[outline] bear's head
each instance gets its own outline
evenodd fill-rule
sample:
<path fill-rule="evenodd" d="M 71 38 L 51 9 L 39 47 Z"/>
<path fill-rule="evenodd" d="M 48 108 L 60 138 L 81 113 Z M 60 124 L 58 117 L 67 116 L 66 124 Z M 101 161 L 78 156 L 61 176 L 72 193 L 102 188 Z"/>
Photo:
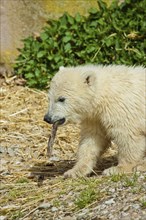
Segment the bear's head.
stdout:
<path fill-rule="evenodd" d="M 94 98 L 95 90 L 96 82 L 95 84 L 96 79 L 96 75 L 94 72 L 87 70 L 84 68 L 80 68 L 74 67 L 64 68 L 62 67 L 59 71 L 53 78 L 51 82 L 49 94 L 49 109 L 47 113 L 44 118 L 45 121 L 51 124 L 55 123 L 56 121 L 60 125 L 68 123 L 80 123 L 87 118 L 92 108 L 92 101 Z"/>

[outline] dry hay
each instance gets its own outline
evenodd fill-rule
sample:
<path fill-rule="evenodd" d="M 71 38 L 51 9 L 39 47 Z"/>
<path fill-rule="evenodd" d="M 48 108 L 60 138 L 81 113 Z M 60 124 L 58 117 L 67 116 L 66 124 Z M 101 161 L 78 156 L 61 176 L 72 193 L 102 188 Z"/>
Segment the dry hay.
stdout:
<path fill-rule="evenodd" d="M 1 161 L 1 173 L 8 173 L 11 175 L 5 175 L 5 178 L 16 178 L 17 174 L 19 176 L 28 173 L 28 168 L 36 163 L 48 162 L 48 157 L 46 156 L 47 148 L 47 144 L 50 132 L 51 126 L 45 123 L 43 120 L 44 115 L 47 110 L 47 92 L 39 91 L 31 89 L 26 87 L 16 86 L 12 86 L 3 86 L 1 89 L 1 139 L 1 145 L 0 149 L 4 156 Z M 78 140 L 78 129 L 71 126 L 66 126 L 58 129 L 57 137 L 54 146 L 53 152 L 53 156 L 56 160 L 60 160 L 73 159 L 75 150 Z"/>

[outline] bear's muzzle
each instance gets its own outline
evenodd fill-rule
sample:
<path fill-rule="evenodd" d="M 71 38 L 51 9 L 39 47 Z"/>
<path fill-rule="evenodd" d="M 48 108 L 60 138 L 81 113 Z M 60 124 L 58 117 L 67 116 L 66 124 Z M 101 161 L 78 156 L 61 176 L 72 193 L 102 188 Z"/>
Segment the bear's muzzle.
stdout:
<path fill-rule="evenodd" d="M 61 125 L 65 123 L 65 118 L 63 118 L 57 119 L 59 118 L 52 119 L 52 117 L 50 117 L 47 113 L 44 117 L 44 121 L 50 124 L 53 124 L 58 123 L 56 124 Z"/>

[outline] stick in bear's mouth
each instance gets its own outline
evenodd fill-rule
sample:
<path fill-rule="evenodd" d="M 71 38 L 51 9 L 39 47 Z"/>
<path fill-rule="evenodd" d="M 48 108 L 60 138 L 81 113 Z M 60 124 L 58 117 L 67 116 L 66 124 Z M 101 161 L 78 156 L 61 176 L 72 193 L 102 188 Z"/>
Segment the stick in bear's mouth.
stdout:
<path fill-rule="evenodd" d="M 52 154 L 52 150 L 53 146 L 57 131 L 58 125 L 58 121 L 56 122 L 52 125 L 51 132 L 48 142 L 47 153 L 47 154 L 50 158 Z"/>

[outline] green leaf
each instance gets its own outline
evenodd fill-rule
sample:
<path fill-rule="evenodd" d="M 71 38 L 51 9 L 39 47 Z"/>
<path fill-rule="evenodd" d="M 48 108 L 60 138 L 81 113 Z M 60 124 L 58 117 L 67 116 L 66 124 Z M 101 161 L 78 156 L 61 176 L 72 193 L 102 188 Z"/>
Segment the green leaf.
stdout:
<path fill-rule="evenodd" d="M 29 73 L 25 74 L 25 76 L 27 79 L 31 79 L 35 77 L 34 76 L 33 73 Z"/>
<path fill-rule="evenodd" d="M 68 42 L 73 38 L 70 36 L 66 36 L 64 37 L 63 38 L 63 42 L 67 43 Z"/>
<path fill-rule="evenodd" d="M 57 62 L 62 58 L 59 56 L 55 56 L 54 60 L 56 61 L 54 62 Z"/>
<path fill-rule="evenodd" d="M 108 8 L 107 7 L 106 3 L 101 0 L 98 0 L 97 2 L 100 10 L 104 11 Z"/>
<path fill-rule="evenodd" d="M 99 11 L 95 8 L 91 8 L 89 11 L 89 13 L 94 15 L 95 14 Z"/>
<path fill-rule="evenodd" d="M 43 57 L 46 53 L 45 51 L 41 51 L 37 53 L 37 58 L 39 58 Z"/>
<path fill-rule="evenodd" d="M 81 16 L 78 12 L 75 17 L 76 22 L 81 22 Z"/>
<path fill-rule="evenodd" d="M 64 46 L 65 50 L 65 51 L 69 51 L 71 49 L 71 45 L 72 44 L 68 43 Z"/>
<path fill-rule="evenodd" d="M 44 32 L 42 34 L 41 32 L 41 36 L 40 34 L 42 40 L 45 41 L 48 39 L 48 34 Z"/>
<path fill-rule="evenodd" d="M 72 16 L 68 15 L 67 17 L 68 21 L 71 25 L 74 24 L 74 18 Z"/>
<path fill-rule="evenodd" d="M 35 75 L 36 77 L 40 77 L 40 70 L 37 68 L 35 71 Z"/>

